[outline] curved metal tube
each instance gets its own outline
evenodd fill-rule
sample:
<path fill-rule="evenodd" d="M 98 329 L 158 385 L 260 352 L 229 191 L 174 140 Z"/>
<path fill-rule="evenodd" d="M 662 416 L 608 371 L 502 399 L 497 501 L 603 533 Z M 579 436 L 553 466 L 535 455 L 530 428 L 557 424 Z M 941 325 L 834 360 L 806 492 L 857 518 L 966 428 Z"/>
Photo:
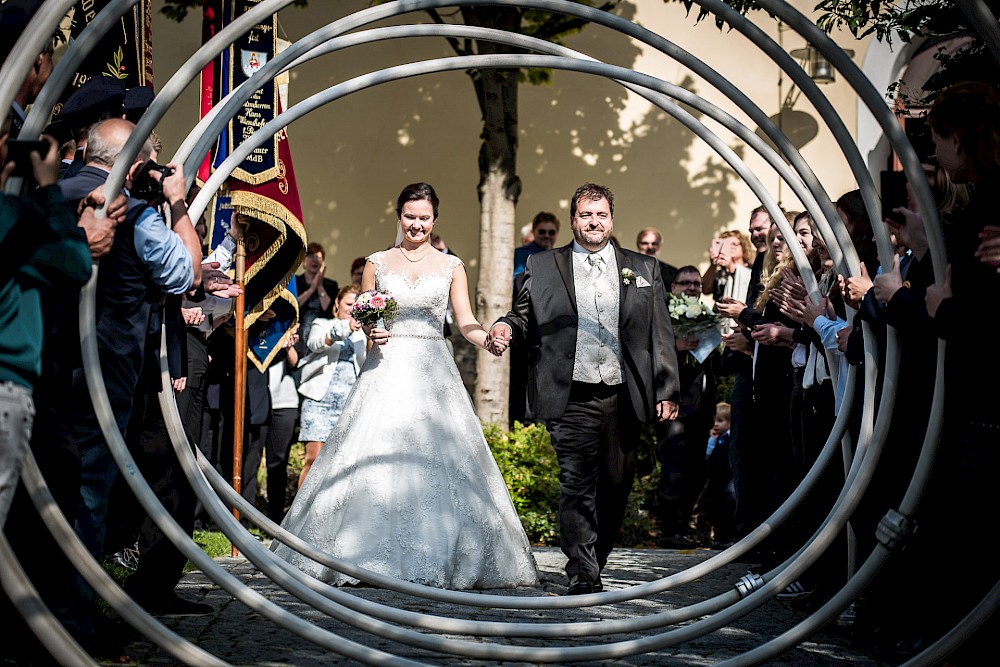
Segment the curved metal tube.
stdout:
<path fill-rule="evenodd" d="M 75 4 L 75 0 L 49 0 L 41 4 L 15 44 L 0 68 L 0 109 L 10 110 L 12 102 L 39 54 L 57 30 L 62 19 Z"/>
<path fill-rule="evenodd" d="M 53 70 L 27 115 L 22 131 L 25 136 L 33 137 L 39 135 L 45 127 L 52 110 L 80 65 L 100 40 L 125 12 L 136 4 L 140 0 L 111 0 L 69 46 Z M 8 182 L 6 189 L 7 194 L 13 194 L 19 191 L 20 184 Z"/>
<path fill-rule="evenodd" d="M 84 650 L 54 617 L 41 599 L 19 562 L 4 534 L 0 530 L 0 583 L 10 602 L 21 615 L 27 625 L 38 638 L 45 638 L 45 647 L 56 661 L 61 665 L 73 667 L 82 666 L 92 666 L 96 664 Z"/>
<path fill-rule="evenodd" d="M 95 591 L 135 628 L 185 664 L 211 665 L 217 667 L 224 667 L 228 664 L 187 641 L 164 626 L 130 598 L 93 558 L 55 503 L 33 456 L 29 449 L 22 473 L 22 479 L 36 508 L 44 523 L 67 558 Z M 39 636 L 43 641 L 47 641 L 50 636 Z"/>

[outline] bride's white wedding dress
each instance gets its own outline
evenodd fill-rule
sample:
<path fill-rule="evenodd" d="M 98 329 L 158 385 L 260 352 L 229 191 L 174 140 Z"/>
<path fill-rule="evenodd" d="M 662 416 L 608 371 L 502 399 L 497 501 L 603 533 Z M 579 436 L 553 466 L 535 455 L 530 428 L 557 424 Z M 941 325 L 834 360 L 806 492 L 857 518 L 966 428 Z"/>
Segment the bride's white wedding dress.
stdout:
<path fill-rule="evenodd" d="M 340 419 L 304 481 L 282 526 L 316 547 L 372 571 L 410 581 L 448 589 L 499 588 L 538 584 L 537 571 L 529 544 L 442 332 L 453 270 L 461 261 L 449 255 L 441 271 L 421 275 L 414 283 L 387 268 L 385 252 L 367 258 L 375 265 L 377 289 L 390 292 L 399 304 L 398 316 L 389 325 L 391 337 L 386 345 L 373 347 L 344 407 Z M 319 564 L 274 541 L 274 552 L 311 576 L 339 585 L 358 581 Z"/>

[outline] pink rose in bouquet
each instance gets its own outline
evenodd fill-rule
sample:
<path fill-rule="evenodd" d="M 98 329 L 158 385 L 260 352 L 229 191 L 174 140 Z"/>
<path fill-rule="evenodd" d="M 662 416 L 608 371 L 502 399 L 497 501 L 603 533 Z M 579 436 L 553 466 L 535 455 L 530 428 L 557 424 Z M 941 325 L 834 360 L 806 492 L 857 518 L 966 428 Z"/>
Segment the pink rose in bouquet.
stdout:
<path fill-rule="evenodd" d="M 369 327 L 377 325 L 381 319 L 386 324 L 395 317 L 398 309 L 398 304 L 391 294 L 374 290 L 369 290 L 358 295 L 352 310 L 352 315 L 358 322 Z"/>

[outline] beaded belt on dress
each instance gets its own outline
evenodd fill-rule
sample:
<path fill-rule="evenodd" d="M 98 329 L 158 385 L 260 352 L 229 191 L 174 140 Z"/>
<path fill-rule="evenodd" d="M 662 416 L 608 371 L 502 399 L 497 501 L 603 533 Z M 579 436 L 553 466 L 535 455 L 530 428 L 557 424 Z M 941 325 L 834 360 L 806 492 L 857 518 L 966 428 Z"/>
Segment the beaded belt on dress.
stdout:
<path fill-rule="evenodd" d="M 399 333 L 391 332 L 391 336 L 397 338 L 413 338 L 418 339 L 439 340 L 443 340 L 444 338 L 442 334 L 427 334 L 405 333 Z"/>

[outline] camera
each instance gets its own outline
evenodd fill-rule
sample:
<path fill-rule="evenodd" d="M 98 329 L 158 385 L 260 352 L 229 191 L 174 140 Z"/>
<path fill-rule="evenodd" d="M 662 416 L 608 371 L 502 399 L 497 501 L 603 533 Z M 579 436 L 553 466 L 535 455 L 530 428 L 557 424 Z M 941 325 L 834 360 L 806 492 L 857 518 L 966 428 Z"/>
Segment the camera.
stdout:
<path fill-rule="evenodd" d="M 134 197 L 152 203 L 162 198 L 163 193 L 162 184 L 162 179 L 174 174 L 174 169 L 170 167 L 161 165 L 152 160 L 148 160 L 139 170 L 135 176 L 130 194 Z M 151 176 L 152 172 L 157 172 L 161 175 L 159 180 Z"/>

